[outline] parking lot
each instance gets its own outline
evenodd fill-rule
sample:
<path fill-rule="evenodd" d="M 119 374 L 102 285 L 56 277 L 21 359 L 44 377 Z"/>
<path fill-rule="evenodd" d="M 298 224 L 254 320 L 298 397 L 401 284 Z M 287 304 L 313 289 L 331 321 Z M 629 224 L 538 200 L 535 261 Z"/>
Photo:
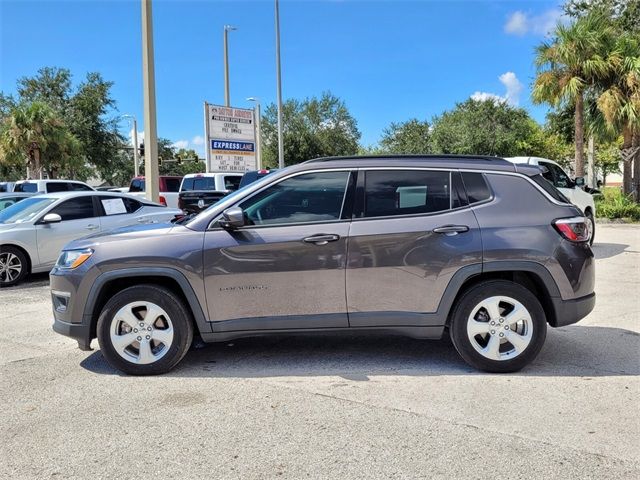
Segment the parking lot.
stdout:
<path fill-rule="evenodd" d="M 549 330 L 547 341 L 537 360 L 520 373 L 495 376 L 471 370 L 458 356 L 448 339 L 432 342 L 385 336 L 306 336 L 245 339 L 191 351 L 175 371 L 160 377 L 126 377 L 111 368 L 98 351 L 80 352 L 73 341 L 53 333 L 47 277 L 39 274 L 22 286 L 0 290 L 0 391 L 3 395 L 0 417 L 0 478 L 292 478 L 640 478 L 640 227 L 624 225 L 598 225 L 595 252 L 597 259 L 597 308 L 577 325 Z"/>

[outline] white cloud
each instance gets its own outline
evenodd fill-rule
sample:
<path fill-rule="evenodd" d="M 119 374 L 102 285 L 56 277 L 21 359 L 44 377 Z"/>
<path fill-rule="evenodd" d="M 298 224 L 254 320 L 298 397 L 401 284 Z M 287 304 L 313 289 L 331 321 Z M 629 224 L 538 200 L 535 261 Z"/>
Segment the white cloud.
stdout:
<path fill-rule="evenodd" d="M 177 149 L 187 149 L 189 146 L 189 141 L 187 140 L 178 140 L 172 144 L 173 147 Z"/>
<path fill-rule="evenodd" d="M 493 93 L 477 91 L 471 95 L 472 100 L 480 101 L 493 100 L 494 102 L 507 103 L 516 107 L 519 103 L 519 97 L 524 85 L 518 79 L 514 72 L 506 72 L 498 77 L 499 81 L 505 86 L 506 90 L 505 94 L 502 96 Z"/>
<path fill-rule="evenodd" d="M 144 140 L 144 131 L 138 131 L 137 133 L 137 137 L 138 143 L 142 143 Z M 133 145 L 134 135 L 134 130 L 132 127 L 129 132 L 129 136 L 131 144 L 132 145 Z"/>
<path fill-rule="evenodd" d="M 505 86 L 506 90 L 505 98 L 508 103 L 512 105 L 519 105 L 519 97 L 521 92 L 523 88 L 523 84 L 518 79 L 514 72 L 507 72 L 499 76 L 500 82 Z"/>
<path fill-rule="evenodd" d="M 565 17 L 560 9 L 550 9 L 538 15 L 534 15 L 520 11 L 516 11 L 509 15 L 504 26 L 504 31 L 508 34 L 523 36 L 527 34 L 532 34 L 546 36 L 554 29 L 557 23 L 565 20 Z"/>
<path fill-rule="evenodd" d="M 204 137 L 197 135 L 193 137 L 192 141 L 191 141 L 194 146 L 197 146 L 204 145 L 205 142 Z"/>
<path fill-rule="evenodd" d="M 492 100 L 496 102 L 506 102 L 505 98 L 502 97 L 498 95 L 492 93 L 476 91 L 471 96 L 472 99 L 477 101 L 481 101 Z"/>
<path fill-rule="evenodd" d="M 520 11 L 517 11 L 510 15 L 504 27 L 505 33 L 513 34 L 521 36 L 526 34 L 528 29 L 527 20 L 526 14 Z"/>

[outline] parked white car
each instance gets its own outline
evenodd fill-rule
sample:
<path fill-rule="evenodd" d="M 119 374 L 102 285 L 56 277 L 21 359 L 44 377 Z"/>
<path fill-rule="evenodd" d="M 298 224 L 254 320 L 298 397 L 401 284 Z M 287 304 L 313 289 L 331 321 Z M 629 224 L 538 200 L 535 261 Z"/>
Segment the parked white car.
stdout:
<path fill-rule="evenodd" d="M 60 193 L 33 196 L 11 206 L 0 212 L 0 287 L 16 284 L 31 272 L 44 272 L 50 270 L 56 261 L 62 248 L 69 242 L 93 233 L 109 231 L 118 228 L 132 225 L 168 222 L 183 212 L 143 200 L 137 199 L 124 194 L 90 191 L 92 192 Z"/>
<path fill-rule="evenodd" d="M 552 160 L 538 157 L 510 157 L 505 159 L 517 164 L 524 164 L 537 165 L 543 167 L 543 176 L 558 189 L 566 197 L 575 205 L 582 210 L 588 220 L 587 224 L 590 232 L 590 243 L 592 244 L 595 237 L 595 203 L 592 195 L 583 190 L 584 182 L 584 177 L 578 177 L 572 180 L 571 178 L 558 163 Z"/>
<path fill-rule="evenodd" d="M 13 190 L 13 192 L 38 193 L 72 192 L 79 191 L 95 191 L 92 187 L 83 182 L 71 180 L 48 180 L 22 180 L 15 183 Z"/>

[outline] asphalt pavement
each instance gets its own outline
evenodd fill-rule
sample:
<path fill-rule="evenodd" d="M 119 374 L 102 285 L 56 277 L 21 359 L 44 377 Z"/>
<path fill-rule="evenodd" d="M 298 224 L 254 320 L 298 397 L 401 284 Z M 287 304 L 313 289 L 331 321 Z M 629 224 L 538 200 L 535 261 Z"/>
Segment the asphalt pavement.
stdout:
<path fill-rule="evenodd" d="M 53 333 L 47 275 L 38 275 L 22 286 L 0 290 L 0 478 L 121 478 L 302 479 L 455 478 L 640 479 L 640 226 L 598 225 L 594 249 L 597 259 L 597 307 L 586 319 L 572 326 L 549 330 L 544 350 L 530 366 L 517 374 L 495 375 L 478 372 L 467 366 L 458 356 L 449 340 L 419 341 L 397 336 L 305 336 L 244 339 L 191 351 L 175 371 L 159 377 L 125 377 L 110 367 L 98 351 L 80 352 L 73 341 Z"/>

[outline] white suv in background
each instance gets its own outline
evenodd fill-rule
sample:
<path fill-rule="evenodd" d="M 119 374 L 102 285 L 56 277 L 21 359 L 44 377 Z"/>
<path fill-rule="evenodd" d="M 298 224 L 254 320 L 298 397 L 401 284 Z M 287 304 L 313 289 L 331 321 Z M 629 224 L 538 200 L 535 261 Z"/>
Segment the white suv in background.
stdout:
<path fill-rule="evenodd" d="M 93 191 L 95 190 L 84 182 L 69 180 L 50 180 L 22 180 L 15 183 L 13 192 L 38 193 L 48 193 L 67 192 L 71 191 L 75 192 L 80 191 Z"/>
<path fill-rule="evenodd" d="M 552 160 L 538 157 L 506 157 L 505 159 L 517 164 L 522 164 L 537 165 L 543 168 L 543 176 L 557 188 L 575 205 L 581 209 L 588 221 L 587 225 L 589 229 L 590 237 L 590 244 L 592 244 L 595 236 L 595 205 L 593 196 L 583 190 L 584 182 L 584 177 L 578 177 L 572 180 L 559 164 Z"/>

